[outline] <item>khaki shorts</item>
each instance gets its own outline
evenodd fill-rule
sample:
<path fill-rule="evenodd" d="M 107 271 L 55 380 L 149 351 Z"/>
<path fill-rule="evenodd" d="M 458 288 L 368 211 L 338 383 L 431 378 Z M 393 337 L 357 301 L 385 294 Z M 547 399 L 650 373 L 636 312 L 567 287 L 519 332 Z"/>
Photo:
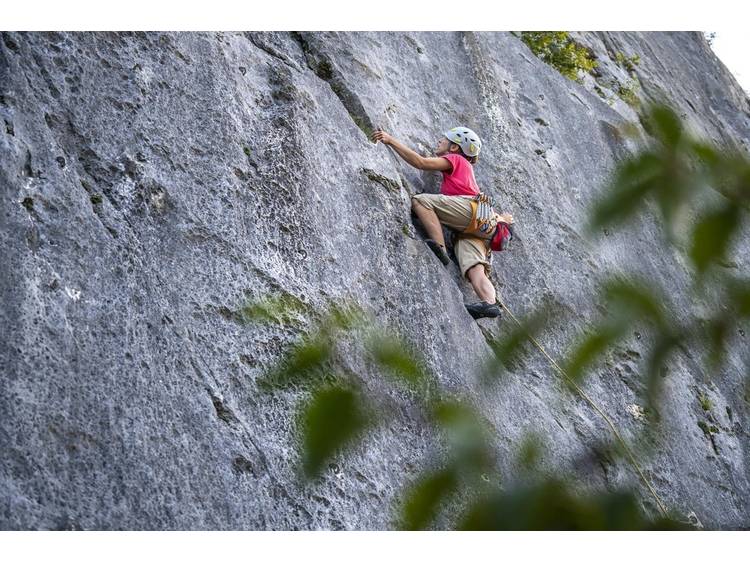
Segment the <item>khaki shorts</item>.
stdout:
<path fill-rule="evenodd" d="M 422 193 L 411 197 L 424 207 L 435 212 L 441 224 L 459 233 L 469 226 L 472 216 L 471 202 L 472 197 L 456 196 L 449 196 L 437 194 L 426 194 Z M 466 275 L 467 271 L 478 264 L 483 264 L 487 277 L 490 277 L 491 259 L 491 250 L 489 246 L 489 241 L 474 237 L 457 238 L 453 248 L 458 260 L 462 276 Z"/>

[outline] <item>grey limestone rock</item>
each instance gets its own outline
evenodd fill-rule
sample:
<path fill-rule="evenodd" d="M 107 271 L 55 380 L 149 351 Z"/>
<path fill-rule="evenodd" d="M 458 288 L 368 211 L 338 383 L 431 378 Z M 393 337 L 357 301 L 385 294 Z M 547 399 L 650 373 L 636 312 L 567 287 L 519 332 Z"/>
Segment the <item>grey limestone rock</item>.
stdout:
<path fill-rule="evenodd" d="M 657 220 L 645 216 L 631 233 L 614 233 L 595 247 L 582 234 L 587 210 L 617 162 L 637 148 L 620 130 L 628 122 L 640 128 L 635 110 L 594 91 L 595 81 L 573 82 L 542 62 L 512 33 L 2 33 L 0 53 L 0 529 L 388 529 L 399 492 L 420 469 L 434 437 L 406 402 L 395 400 L 391 420 L 310 487 L 298 482 L 293 419 L 304 391 L 260 392 L 257 379 L 298 334 L 291 328 L 243 324 L 236 312 L 246 301 L 269 294 L 291 295 L 316 308 L 335 298 L 352 298 L 382 322 L 402 332 L 423 353 L 444 388 L 469 391 L 491 352 L 484 335 L 508 329 L 502 320 L 473 321 L 463 307 L 473 296 L 454 265 L 445 269 L 421 241 L 409 215 L 410 194 L 438 190 L 438 174 L 415 171 L 366 135 L 379 125 L 427 155 L 446 128 L 464 123 L 482 135 L 484 149 L 476 171 L 479 184 L 517 218 L 519 236 L 512 251 L 495 257 L 493 280 L 506 303 L 519 315 L 546 301 L 576 320 L 545 336 L 544 345 L 555 355 L 598 310 L 588 298 L 600 278 L 631 263 L 669 289 L 679 311 L 707 305 L 687 298 L 687 264 L 662 245 Z M 742 389 L 747 341 L 741 338 L 721 378 L 707 382 L 696 357 L 680 354 L 670 367 L 662 440 L 643 461 L 650 479 L 670 508 L 695 515 L 706 528 L 750 527 L 749 407 Z M 747 97 L 698 33 L 581 33 L 577 37 L 600 58 L 603 79 L 627 79 L 615 59 L 618 51 L 641 56 L 636 71 L 641 99 L 673 102 L 698 134 L 746 148 L 750 139 L 750 108 Z M 559 391 L 559 381 L 539 355 L 492 392 L 474 396 L 498 431 L 498 447 L 510 454 L 529 430 L 541 436 L 550 449 L 545 463 L 574 470 L 576 461 L 606 436 L 607 428 L 586 403 Z M 611 363 L 600 368 L 585 384 L 629 437 L 641 429 L 642 388 L 633 371 L 644 347 L 635 337 Z M 601 488 L 639 485 L 627 464 L 601 462 L 584 473 L 588 485 Z M 717 434 L 704 435 L 698 393 L 710 394 Z M 365 361 L 352 355 L 350 367 L 368 384 L 381 384 Z M 748 240 L 741 240 L 735 257 L 738 269 L 748 271 Z"/>

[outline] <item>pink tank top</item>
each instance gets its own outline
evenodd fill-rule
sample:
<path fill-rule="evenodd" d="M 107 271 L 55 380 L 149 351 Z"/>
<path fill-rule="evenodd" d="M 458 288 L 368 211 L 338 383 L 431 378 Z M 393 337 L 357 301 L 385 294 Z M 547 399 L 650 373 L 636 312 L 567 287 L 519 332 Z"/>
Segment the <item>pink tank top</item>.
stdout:
<path fill-rule="evenodd" d="M 471 196 L 479 194 L 480 191 L 475 179 L 472 166 L 463 156 L 456 154 L 448 154 L 441 156 L 451 162 L 453 168 L 450 173 L 442 172 L 443 176 L 443 181 L 440 188 L 440 193 L 449 196 L 466 195 Z"/>

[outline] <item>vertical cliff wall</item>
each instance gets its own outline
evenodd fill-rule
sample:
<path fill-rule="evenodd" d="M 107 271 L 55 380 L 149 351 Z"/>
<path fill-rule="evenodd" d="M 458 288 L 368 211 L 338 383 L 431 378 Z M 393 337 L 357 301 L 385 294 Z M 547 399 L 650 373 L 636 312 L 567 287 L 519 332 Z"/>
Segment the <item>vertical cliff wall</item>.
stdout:
<path fill-rule="evenodd" d="M 0 458 L 0 529 L 389 529 L 394 498 L 420 467 L 433 437 L 405 401 L 394 395 L 392 420 L 311 488 L 296 480 L 292 415 L 304 392 L 261 393 L 257 379 L 298 333 L 291 327 L 246 326 L 235 313 L 247 300 L 270 294 L 293 296 L 317 308 L 336 298 L 351 298 L 419 347 L 445 389 L 470 389 L 490 352 L 485 333 L 504 334 L 505 320 L 473 321 L 463 307 L 474 298 L 454 264 L 445 269 L 424 245 L 410 220 L 409 195 L 438 189 L 438 174 L 417 172 L 364 134 L 378 124 L 426 155 L 446 128 L 463 123 L 479 133 L 485 144 L 476 172 L 479 183 L 516 217 L 520 237 L 511 252 L 495 257 L 493 279 L 506 303 L 519 315 L 544 301 L 573 319 L 545 336 L 545 346 L 556 355 L 597 311 L 588 298 L 600 277 L 635 261 L 640 271 L 670 290 L 676 310 L 693 311 L 712 304 L 688 299 L 688 265 L 661 244 L 660 225 L 645 215 L 629 233 L 613 233 L 595 247 L 582 236 L 585 214 L 617 162 L 637 148 L 620 130 L 628 122 L 641 130 L 637 114 L 616 92 L 636 77 L 638 98 L 675 104 L 696 134 L 743 148 L 750 142 L 750 108 L 747 98 L 698 33 L 582 33 L 575 36 L 600 59 L 599 76 L 578 85 L 539 60 L 511 33 L 3 33 L 0 45 Z M 654 453 L 642 458 L 649 477 L 668 505 L 714 529 L 750 526 L 748 402 L 742 386 L 747 343 L 742 335 L 720 379 L 708 380 L 690 349 L 675 357 L 669 371 L 662 434 Z M 559 383 L 541 356 L 530 360 L 492 393 L 474 397 L 497 430 L 498 446 L 510 454 L 529 430 L 542 436 L 549 450 L 544 462 L 567 470 L 606 435 L 607 428 L 586 403 L 559 391 Z M 633 414 L 645 395 L 635 371 L 646 344 L 635 337 L 587 381 L 587 391 L 605 406 L 626 435 L 638 434 L 644 422 Z M 629 466 L 614 460 L 584 472 L 593 487 L 639 486 Z M 700 394 L 710 396 L 717 433 L 707 436 L 701 429 Z M 372 368 L 354 354 L 348 367 L 374 388 L 383 385 Z M 632 77 L 617 61 L 617 52 L 641 57 Z M 747 272 L 748 240 L 741 240 L 733 260 Z"/>

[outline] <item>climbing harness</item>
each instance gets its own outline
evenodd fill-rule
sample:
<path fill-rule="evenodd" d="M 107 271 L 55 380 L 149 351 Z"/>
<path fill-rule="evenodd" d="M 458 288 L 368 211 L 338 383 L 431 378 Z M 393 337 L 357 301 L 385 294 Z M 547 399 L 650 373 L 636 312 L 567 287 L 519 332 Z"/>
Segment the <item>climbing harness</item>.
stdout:
<path fill-rule="evenodd" d="M 471 200 L 472 218 L 464 233 L 467 234 L 478 235 L 487 238 L 489 234 L 495 227 L 497 223 L 496 215 L 490 197 L 484 193 L 480 193 Z"/>
<path fill-rule="evenodd" d="M 610 418 L 604 412 L 583 390 L 573 379 L 569 377 L 553 358 L 549 355 L 541 345 L 532 335 L 527 333 L 528 337 L 565 381 L 571 385 L 578 393 L 601 417 L 607 424 L 618 442 L 619 442 L 626 454 L 630 463 L 634 468 L 642 481 L 653 497 L 659 509 L 665 517 L 669 517 L 668 512 L 663 502 L 643 472 L 630 449 Z M 514 316 L 510 310 L 498 296 L 497 300 L 500 305 L 516 323 L 519 328 L 523 329 L 521 322 Z"/>
<path fill-rule="evenodd" d="M 486 193 L 480 193 L 470 201 L 472 212 L 472 217 L 470 223 L 459 236 L 469 237 L 473 237 L 490 240 L 490 246 L 492 251 L 504 251 L 513 237 L 513 233 L 512 226 L 499 220 L 499 216 L 494 209 L 491 198 Z"/>

